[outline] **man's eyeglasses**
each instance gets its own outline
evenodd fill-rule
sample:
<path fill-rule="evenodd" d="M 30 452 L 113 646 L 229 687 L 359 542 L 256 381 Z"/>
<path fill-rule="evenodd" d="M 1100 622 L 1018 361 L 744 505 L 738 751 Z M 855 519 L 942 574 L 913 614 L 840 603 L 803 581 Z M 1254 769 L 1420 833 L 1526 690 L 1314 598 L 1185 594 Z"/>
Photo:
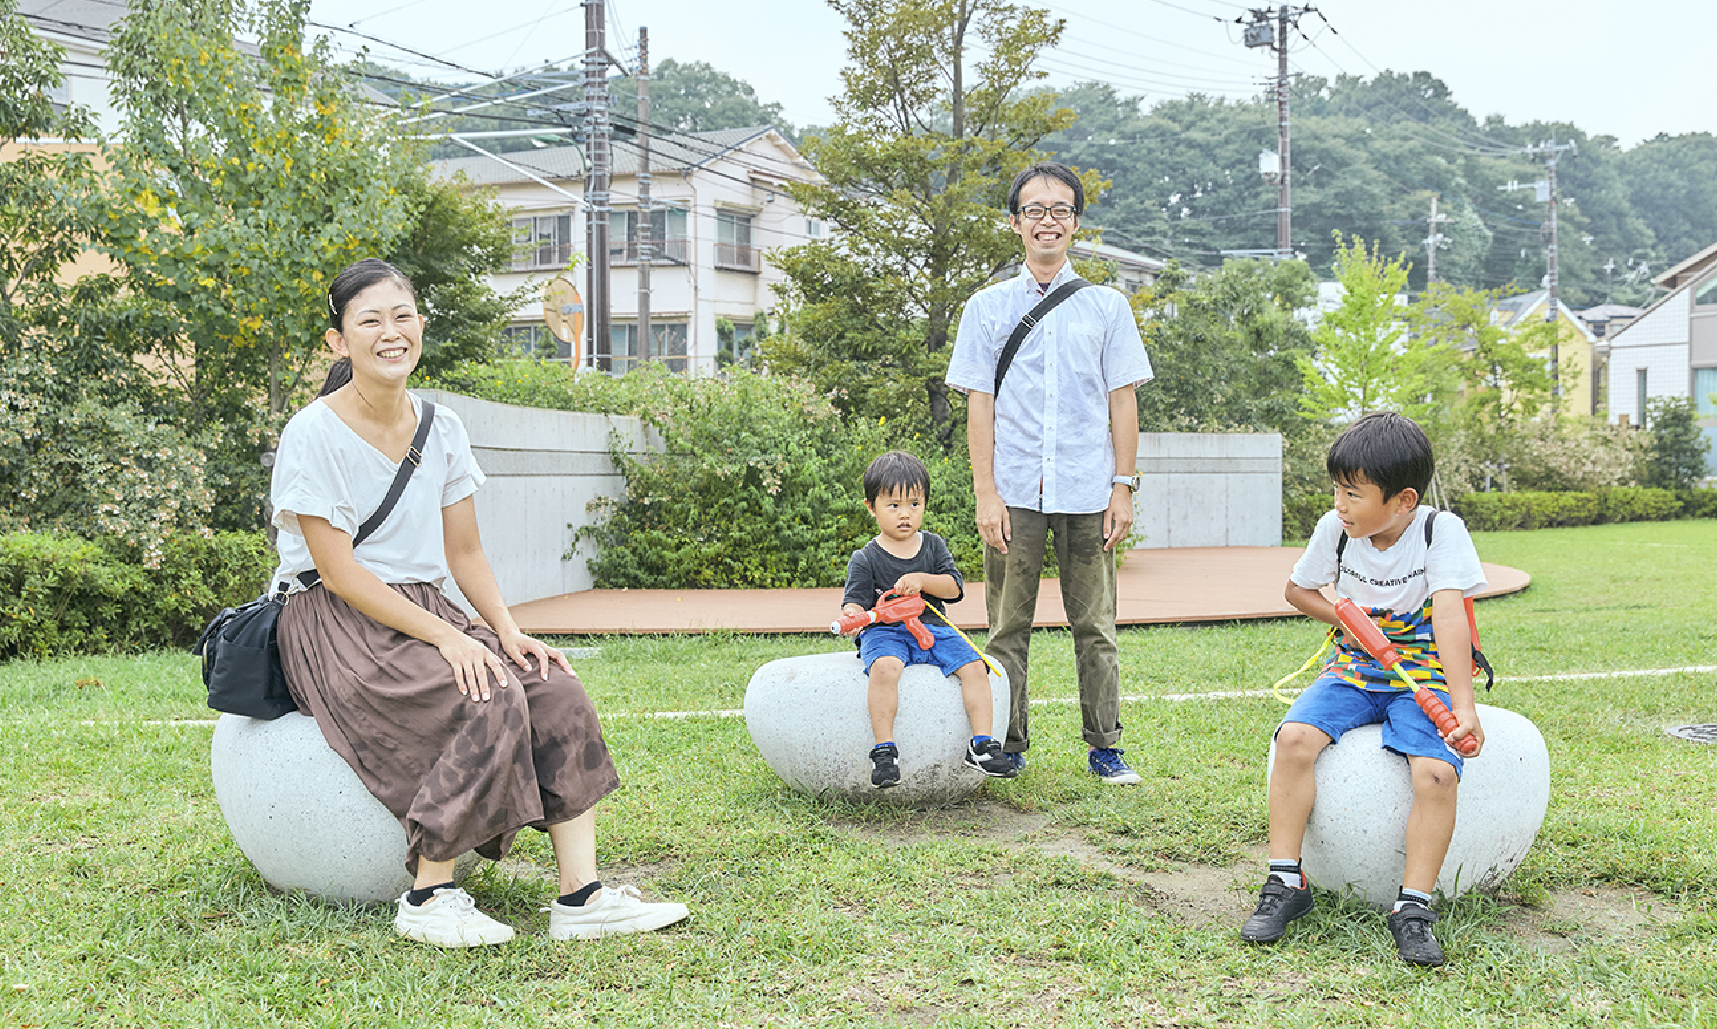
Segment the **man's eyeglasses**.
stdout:
<path fill-rule="evenodd" d="M 1020 208 L 1019 215 L 1028 221 L 1036 222 L 1042 220 L 1047 215 L 1053 216 L 1057 221 L 1065 223 L 1071 221 L 1076 216 L 1076 211 L 1071 205 L 1059 204 L 1049 207 L 1036 204 L 1032 204 Z"/>

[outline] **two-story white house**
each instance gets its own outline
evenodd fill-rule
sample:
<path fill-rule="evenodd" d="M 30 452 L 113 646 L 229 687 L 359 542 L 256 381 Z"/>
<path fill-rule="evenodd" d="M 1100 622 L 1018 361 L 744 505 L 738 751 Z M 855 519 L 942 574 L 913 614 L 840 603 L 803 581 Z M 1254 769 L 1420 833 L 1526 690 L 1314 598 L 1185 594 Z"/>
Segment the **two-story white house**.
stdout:
<path fill-rule="evenodd" d="M 778 131 L 766 126 L 698 133 L 668 133 L 651 140 L 651 240 L 657 254 L 651 265 L 649 307 L 654 345 L 646 347 L 638 340 L 638 176 L 641 154 L 633 141 L 613 139 L 610 191 L 610 340 L 589 340 L 591 319 L 587 319 L 580 364 L 619 374 L 645 360 L 662 360 L 671 370 L 705 374 L 746 355 L 760 319 L 770 319 L 777 304 L 774 288 L 785 277 L 768 262 L 768 251 L 822 237 L 825 226 L 805 214 L 785 191 L 786 182 L 817 180 L 817 174 Z M 580 147 L 552 147 L 489 157 L 477 155 L 434 162 L 433 175 L 495 190 L 511 219 L 515 247 L 510 271 L 490 278 L 495 289 L 507 293 L 530 281 L 545 282 L 586 250 L 586 216 L 580 200 L 588 164 Z M 550 335 L 539 300 L 533 299 L 517 310 L 506 334 L 519 351 L 568 358 L 571 348 Z M 569 277 L 587 298 L 588 259 Z"/>
<path fill-rule="evenodd" d="M 52 91 L 51 98 L 57 106 L 76 104 L 89 110 L 103 135 L 112 135 L 119 129 L 120 118 L 111 101 L 104 52 L 112 24 L 126 13 L 126 4 L 121 0 L 20 0 L 17 11 L 34 33 L 59 45 L 65 51 L 59 65 L 64 82 Z"/>
<path fill-rule="evenodd" d="M 1717 464 L 1717 378 L 1717 243 L 1653 278 L 1653 284 L 1670 291 L 1627 325 L 1609 336 L 1609 420 L 1646 425 L 1648 399 L 1659 397 L 1692 397 L 1697 405 L 1698 423 L 1713 442 L 1713 464 Z"/>

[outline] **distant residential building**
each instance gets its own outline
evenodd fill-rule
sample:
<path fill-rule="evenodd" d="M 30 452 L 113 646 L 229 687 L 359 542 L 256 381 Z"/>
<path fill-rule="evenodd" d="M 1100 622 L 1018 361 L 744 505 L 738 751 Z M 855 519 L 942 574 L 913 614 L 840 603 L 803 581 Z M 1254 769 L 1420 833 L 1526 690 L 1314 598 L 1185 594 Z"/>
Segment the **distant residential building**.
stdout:
<path fill-rule="evenodd" d="M 120 117 L 112 102 L 104 54 L 112 25 L 126 14 L 126 0 L 19 0 L 17 11 L 34 33 L 64 48 L 59 68 L 65 81 L 51 92 L 51 98 L 59 108 L 74 104 L 88 108 L 103 135 L 113 135 L 120 127 Z"/>
<path fill-rule="evenodd" d="M 1600 392 L 1604 379 L 1601 368 L 1597 367 L 1601 359 L 1596 347 L 1598 337 L 1566 304 L 1558 300 L 1556 320 L 1561 329 L 1558 344 L 1558 376 L 1564 411 L 1590 416 L 1604 405 Z M 1547 289 L 1498 300 L 1492 307 L 1492 324 L 1512 332 L 1537 322 L 1545 322 L 1549 297 Z M 1546 347 L 1528 354 L 1548 363 L 1551 357 Z"/>
<path fill-rule="evenodd" d="M 749 354 L 759 315 L 769 318 L 777 304 L 775 287 L 786 278 L 769 260 L 769 251 L 824 237 L 828 227 L 807 215 L 785 191 L 786 183 L 817 180 L 817 173 L 776 129 L 762 126 L 700 133 L 669 133 L 652 138 L 650 235 L 652 247 L 650 311 L 652 346 L 638 341 L 639 150 L 629 139 L 612 140 L 609 230 L 611 332 L 609 340 L 589 340 L 591 318 L 587 319 L 581 364 L 619 374 L 647 360 L 661 360 L 672 370 L 706 373 Z M 431 171 L 436 177 L 498 190 L 500 204 L 510 212 L 515 248 L 509 272 L 489 277 L 493 288 L 506 293 L 530 281 L 546 282 L 578 255 L 587 255 L 586 219 L 582 203 L 535 180 L 540 179 L 580 197 L 587 168 L 582 151 L 574 146 L 436 161 Z M 550 336 L 538 299 L 516 310 L 506 335 L 517 351 L 569 358 L 571 348 Z M 588 300 L 588 261 L 569 277 Z"/>
<path fill-rule="evenodd" d="M 1629 306 L 1608 303 L 1577 312 L 1579 317 L 1597 339 L 1603 340 L 1619 331 L 1643 313 L 1645 309 Z"/>
<path fill-rule="evenodd" d="M 1069 247 L 1073 259 L 1084 260 L 1098 259 L 1106 263 L 1114 269 L 1114 279 L 1109 283 L 1129 296 L 1155 283 L 1166 266 L 1165 262 L 1112 245 L 1077 242 Z"/>
<path fill-rule="evenodd" d="M 1717 474 L 1717 385 L 1717 244 L 1713 244 L 1653 279 L 1653 284 L 1670 291 L 1622 329 L 1610 333 L 1609 383 L 1610 419 L 1643 426 L 1648 421 L 1647 400 L 1659 397 L 1693 397 L 1700 425 L 1714 444 L 1713 474 Z"/>

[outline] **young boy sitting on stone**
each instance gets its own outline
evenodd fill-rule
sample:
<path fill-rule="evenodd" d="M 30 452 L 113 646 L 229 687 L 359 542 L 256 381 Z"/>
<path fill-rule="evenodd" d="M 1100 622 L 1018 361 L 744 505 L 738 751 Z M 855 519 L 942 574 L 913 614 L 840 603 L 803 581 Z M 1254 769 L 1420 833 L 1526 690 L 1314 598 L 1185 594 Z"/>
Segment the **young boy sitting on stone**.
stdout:
<path fill-rule="evenodd" d="M 944 614 L 946 602 L 963 598 L 963 581 L 945 541 L 937 534 L 921 531 L 930 485 L 927 468 L 916 456 L 903 451 L 890 451 L 871 462 L 864 476 L 865 504 L 878 526 L 878 535 L 849 558 L 841 615 L 867 612 L 886 594 L 924 595 L 927 605 Z M 932 648 L 923 650 L 904 624 L 877 623 L 859 630 L 858 651 L 868 675 L 868 706 L 876 745 L 870 750 L 872 786 L 883 789 L 900 783 L 898 749 L 892 739 L 898 704 L 898 681 L 907 664 L 934 664 L 944 673 L 957 676 L 973 734 L 964 761 L 991 777 L 1012 777 L 1017 772 L 1002 754 L 1001 743 L 992 737 L 992 698 L 986 665 L 976 650 L 947 621 L 927 612 L 921 621 L 935 639 Z"/>
<path fill-rule="evenodd" d="M 1446 959 L 1432 931 L 1431 895 L 1453 833 L 1462 758 L 1449 744 L 1468 736 L 1483 742 L 1472 691 L 1471 634 L 1463 600 L 1485 588 L 1484 573 L 1465 526 L 1456 515 L 1419 505 L 1435 468 L 1430 442 L 1416 423 L 1394 412 L 1363 415 L 1336 439 L 1325 463 L 1334 485 L 1334 509 L 1321 518 L 1286 587 L 1285 598 L 1308 617 L 1338 625 L 1334 605 L 1318 591 L 1325 583 L 1366 610 L 1398 649 L 1411 678 L 1435 690 L 1460 723 L 1446 741 L 1393 673 L 1377 664 L 1354 639 L 1344 639 L 1318 679 L 1295 700 L 1279 727 L 1269 789 L 1269 872 L 1256 909 L 1240 931 L 1244 940 L 1267 944 L 1283 937 L 1287 923 L 1310 912 L 1314 902 L 1300 866 L 1301 846 L 1315 794 L 1314 763 L 1319 753 L 1352 727 L 1382 722 L 1382 747 L 1406 758 L 1414 795 L 1406 830 L 1403 884 L 1387 922 L 1403 960 L 1415 965 L 1438 966 Z"/>

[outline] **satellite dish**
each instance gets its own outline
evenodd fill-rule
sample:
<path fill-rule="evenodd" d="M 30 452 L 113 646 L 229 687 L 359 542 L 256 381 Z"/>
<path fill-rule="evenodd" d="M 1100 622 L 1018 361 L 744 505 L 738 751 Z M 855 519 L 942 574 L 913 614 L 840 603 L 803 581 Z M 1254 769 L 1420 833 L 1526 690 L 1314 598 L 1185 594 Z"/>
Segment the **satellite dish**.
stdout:
<path fill-rule="evenodd" d="M 544 320 L 551 333 L 560 341 L 569 346 L 570 364 L 575 368 L 580 365 L 580 350 L 584 321 L 584 306 L 576 287 L 564 276 L 557 276 L 545 285 L 542 296 Z"/>

